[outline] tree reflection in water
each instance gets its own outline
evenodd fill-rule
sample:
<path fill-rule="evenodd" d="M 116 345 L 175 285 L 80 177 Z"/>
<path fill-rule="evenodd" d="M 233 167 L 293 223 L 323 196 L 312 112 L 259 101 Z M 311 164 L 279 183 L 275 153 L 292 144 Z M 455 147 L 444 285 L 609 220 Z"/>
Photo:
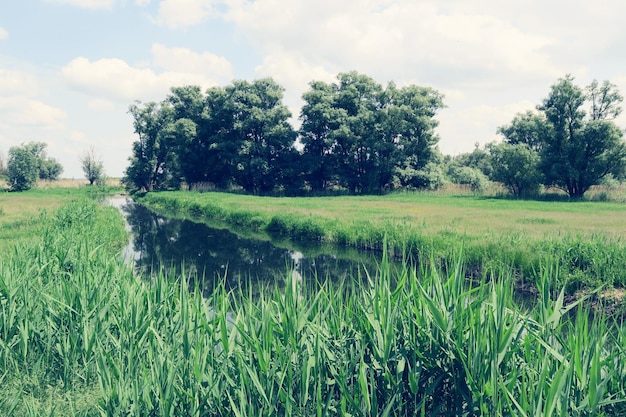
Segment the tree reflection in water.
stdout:
<path fill-rule="evenodd" d="M 110 203 L 119 208 L 126 220 L 131 236 L 129 245 L 125 250 L 126 258 L 134 261 L 135 267 L 140 274 L 149 277 L 160 271 L 170 274 L 183 274 L 197 280 L 205 294 L 210 294 L 218 283 L 223 282 L 227 289 L 233 289 L 243 284 L 256 286 L 284 284 L 286 280 L 334 280 L 350 277 L 364 276 L 364 271 L 376 272 L 380 255 L 339 248 L 312 246 L 305 248 L 285 248 L 275 246 L 270 240 L 254 239 L 243 237 L 226 229 L 215 228 L 188 220 L 163 217 L 130 199 L 112 199 Z"/>

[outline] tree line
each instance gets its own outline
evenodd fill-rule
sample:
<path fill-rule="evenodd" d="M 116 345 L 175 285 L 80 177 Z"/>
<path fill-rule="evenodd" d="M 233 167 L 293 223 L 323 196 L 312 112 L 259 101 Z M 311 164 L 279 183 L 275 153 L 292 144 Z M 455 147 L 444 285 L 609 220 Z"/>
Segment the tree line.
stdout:
<path fill-rule="evenodd" d="M 534 110 L 517 114 L 510 123 L 497 129 L 504 139 L 452 158 L 438 152 L 435 115 L 444 107 L 442 94 L 431 88 L 411 85 L 400 88 L 390 82 L 385 88 L 366 75 L 350 72 L 339 74 L 335 83 L 312 81 L 302 98 L 304 102 L 299 115 L 300 127 L 296 131 L 289 122 L 291 114 L 283 102 L 283 88 L 270 78 L 252 81 L 235 81 L 227 86 L 210 88 L 204 92 L 197 86 L 174 87 L 162 102 L 135 103 L 129 109 L 137 136 L 122 182 L 130 192 L 199 187 L 227 190 L 239 189 L 253 194 L 316 195 L 339 191 L 355 194 L 380 193 L 396 189 L 434 189 L 446 183 L 464 184 L 479 192 L 488 181 L 502 183 L 515 197 L 533 197 L 543 187 L 557 187 L 573 198 L 581 198 L 589 188 L 609 178 L 622 182 L 626 176 L 626 148 L 622 131 L 613 121 L 620 115 L 623 98 L 614 83 L 594 81 L 584 88 L 577 86 L 571 74 L 559 79 L 550 88 L 549 94 Z M 31 142 L 10 148 L 6 162 L 0 157 L 0 176 L 5 177 L 12 191 L 28 190 L 39 179 L 56 180 L 64 169 L 55 159 L 47 157 L 45 142 Z M 80 157 L 81 167 L 91 185 L 105 179 L 102 161 L 92 148 Z"/>
<path fill-rule="evenodd" d="M 580 198 L 588 189 L 608 176 L 623 178 L 626 164 L 626 150 L 621 131 L 613 121 L 620 113 L 622 97 L 614 84 L 595 82 L 584 89 L 577 86 L 569 74 L 552 85 L 549 95 L 536 109 L 516 116 L 511 123 L 497 129 L 505 140 L 454 158 L 445 157 L 438 151 L 435 116 L 444 106 L 442 94 L 430 88 L 412 85 L 399 88 L 393 82 L 384 87 L 366 75 L 350 72 L 339 74 L 335 83 L 313 81 L 302 97 L 304 102 L 299 115 L 300 127 L 296 132 L 289 123 L 290 112 L 282 102 L 284 89 L 271 79 L 236 81 L 227 86 L 210 88 L 204 94 L 198 86 L 175 87 L 161 103 L 136 103 L 129 107 L 138 137 L 122 182 L 132 191 L 147 191 L 203 185 L 221 189 L 239 189 L 256 194 L 281 193 L 295 195 L 324 193 L 339 190 L 354 194 L 380 193 L 396 189 L 434 189 L 447 181 L 479 187 L 480 182 L 490 180 L 504 184 L 515 197 L 535 195 L 541 186 L 561 188 L 572 198 Z"/>
<path fill-rule="evenodd" d="M 239 188 L 249 193 L 264 194 L 279 192 L 289 194 L 317 193 L 340 189 L 353 193 L 379 193 L 413 181 L 420 182 L 419 175 L 436 153 L 438 138 L 434 132 L 437 122 L 434 117 L 443 106 L 443 96 L 433 89 L 412 85 L 400 88 L 391 82 L 385 88 L 366 75 L 351 72 L 338 74 L 336 83 L 312 82 L 308 91 L 303 94 L 304 105 L 300 113 L 301 127 L 296 131 L 289 122 L 290 112 L 282 102 L 284 89 L 271 79 L 236 81 L 226 87 L 213 87 L 203 93 L 198 86 L 177 87 L 160 103 L 135 103 L 130 108 L 138 140 L 134 142 L 132 154 L 123 182 L 131 190 L 147 191 L 180 187 L 183 183 L 190 187 L 200 184 L 210 184 L 220 189 Z M 416 175 L 398 176 L 398 170 L 411 168 Z"/>
<path fill-rule="evenodd" d="M 10 191 L 25 191 L 31 189 L 38 180 L 57 181 L 63 171 L 63 166 L 54 158 L 48 157 L 46 152 L 47 144 L 43 142 L 33 141 L 9 148 L 7 163 L 0 153 L 0 178 L 6 179 Z M 105 181 L 103 162 L 92 146 L 88 151 L 81 154 L 79 158 L 83 172 L 90 185 L 101 184 Z"/>

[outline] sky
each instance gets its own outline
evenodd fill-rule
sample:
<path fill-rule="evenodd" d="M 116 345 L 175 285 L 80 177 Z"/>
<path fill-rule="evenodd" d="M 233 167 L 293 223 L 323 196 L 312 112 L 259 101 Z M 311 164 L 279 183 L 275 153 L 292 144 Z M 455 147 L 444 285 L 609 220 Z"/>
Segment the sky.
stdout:
<path fill-rule="evenodd" d="M 593 80 L 613 82 L 626 96 L 626 1 L 614 0 L 314 0 L 0 0 L 0 153 L 5 161 L 9 148 L 30 141 L 46 142 L 48 154 L 64 166 L 63 178 L 84 178 L 79 158 L 91 149 L 101 156 L 107 176 L 122 177 L 136 137 L 128 107 L 135 102 L 162 101 L 173 86 L 198 85 L 204 88 L 229 84 L 236 79 L 253 80 L 270 76 L 285 88 L 284 102 L 292 112 L 292 123 L 297 127 L 302 95 L 312 80 L 334 82 L 337 74 L 354 70 L 369 76 L 385 87 L 391 80 L 399 86 L 413 84 L 434 88 L 443 94 L 446 107 L 437 114 L 440 151 L 455 156 L 498 139 L 497 128 L 510 123 L 517 113 L 533 110 L 549 94 L 550 86 L 569 73 L 582 88 Z M 626 128 L 625 114 L 616 120 L 619 127 Z"/>

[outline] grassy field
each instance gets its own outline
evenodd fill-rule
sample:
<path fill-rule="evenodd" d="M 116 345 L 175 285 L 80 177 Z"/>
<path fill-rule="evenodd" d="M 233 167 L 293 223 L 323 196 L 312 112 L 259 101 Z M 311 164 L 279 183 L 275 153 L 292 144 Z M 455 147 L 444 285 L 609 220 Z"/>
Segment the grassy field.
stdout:
<path fill-rule="evenodd" d="M 531 307 L 520 308 L 515 299 L 509 268 L 493 268 L 484 280 L 467 284 L 460 256 L 443 272 L 434 262 L 416 269 L 408 266 L 393 274 L 383 250 L 379 269 L 367 277 L 336 283 L 297 283 L 285 278 L 286 285 L 263 289 L 254 299 L 246 293 L 226 292 L 223 288 L 204 298 L 201 291 L 190 291 L 187 276 L 156 276 L 149 280 L 138 277 L 118 256 L 126 238 L 123 221 L 115 209 L 98 204 L 79 188 L 69 197 L 59 189 L 9 195 L 6 200 L 15 204 L 25 197 L 58 199 L 42 214 L 28 235 L 0 254 L 0 415 L 62 417 L 109 416 L 402 416 L 623 416 L 626 412 L 626 326 L 609 316 L 593 314 L 581 301 L 567 305 L 563 291 L 550 291 L 560 272 L 555 263 L 545 263 L 539 272 L 537 302 Z M 357 210 L 364 199 L 347 199 Z M 22 211 L 38 210 L 33 202 Z M 224 196 L 225 201 L 238 202 L 234 197 Z M 241 211 L 234 219 L 246 220 Z"/>
<path fill-rule="evenodd" d="M 600 286 L 624 288 L 626 282 L 626 203 L 580 201 L 576 202 L 515 200 L 491 197 L 426 193 L 401 193 L 383 196 L 299 198 L 260 197 L 221 193 L 164 192 L 148 194 L 141 199 L 151 207 L 180 215 L 221 222 L 236 227 L 256 230 L 279 238 L 289 237 L 294 240 L 319 241 L 368 249 L 381 250 L 384 241 L 391 254 L 401 257 L 407 253 L 425 262 L 434 259 L 443 265 L 462 254 L 470 273 L 480 275 L 490 268 L 504 266 L 512 267 L 520 278 L 536 281 L 541 265 L 547 263 L 557 264 L 562 270 L 556 288 L 566 285 L 569 293 Z"/>
<path fill-rule="evenodd" d="M 44 223 L 44 214 L 53 212 L 60 206 L 67 203 L 84 199 L 87 195 L 96 195 L 102 192 L 100 188 L 86 186 L 87 182 L 83 180 L 61 180 L 53 182 L 40 181 L 36 187 L 26 192 L 15 193 L 7 192 L 0 192 L 0 251 L 5 250 L 8 245 L 18 242 L 29 240 Z M 113 180 L 109 193 L 119 188 L 119 181 Z"/>

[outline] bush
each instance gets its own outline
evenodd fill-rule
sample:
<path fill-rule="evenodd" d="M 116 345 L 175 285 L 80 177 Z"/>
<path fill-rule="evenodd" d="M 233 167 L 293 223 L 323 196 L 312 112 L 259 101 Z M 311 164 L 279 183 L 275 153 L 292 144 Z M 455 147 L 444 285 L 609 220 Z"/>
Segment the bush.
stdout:
<path fill-rule="evenodd" d="M 452 166 L 448 171 L 448 176 L 452 183 L 470 186 L 471 190 L 477 192 L 483 191 L 489 183 L 489 180 L 481 170 L 475 168 L 464 166 Z"/>

